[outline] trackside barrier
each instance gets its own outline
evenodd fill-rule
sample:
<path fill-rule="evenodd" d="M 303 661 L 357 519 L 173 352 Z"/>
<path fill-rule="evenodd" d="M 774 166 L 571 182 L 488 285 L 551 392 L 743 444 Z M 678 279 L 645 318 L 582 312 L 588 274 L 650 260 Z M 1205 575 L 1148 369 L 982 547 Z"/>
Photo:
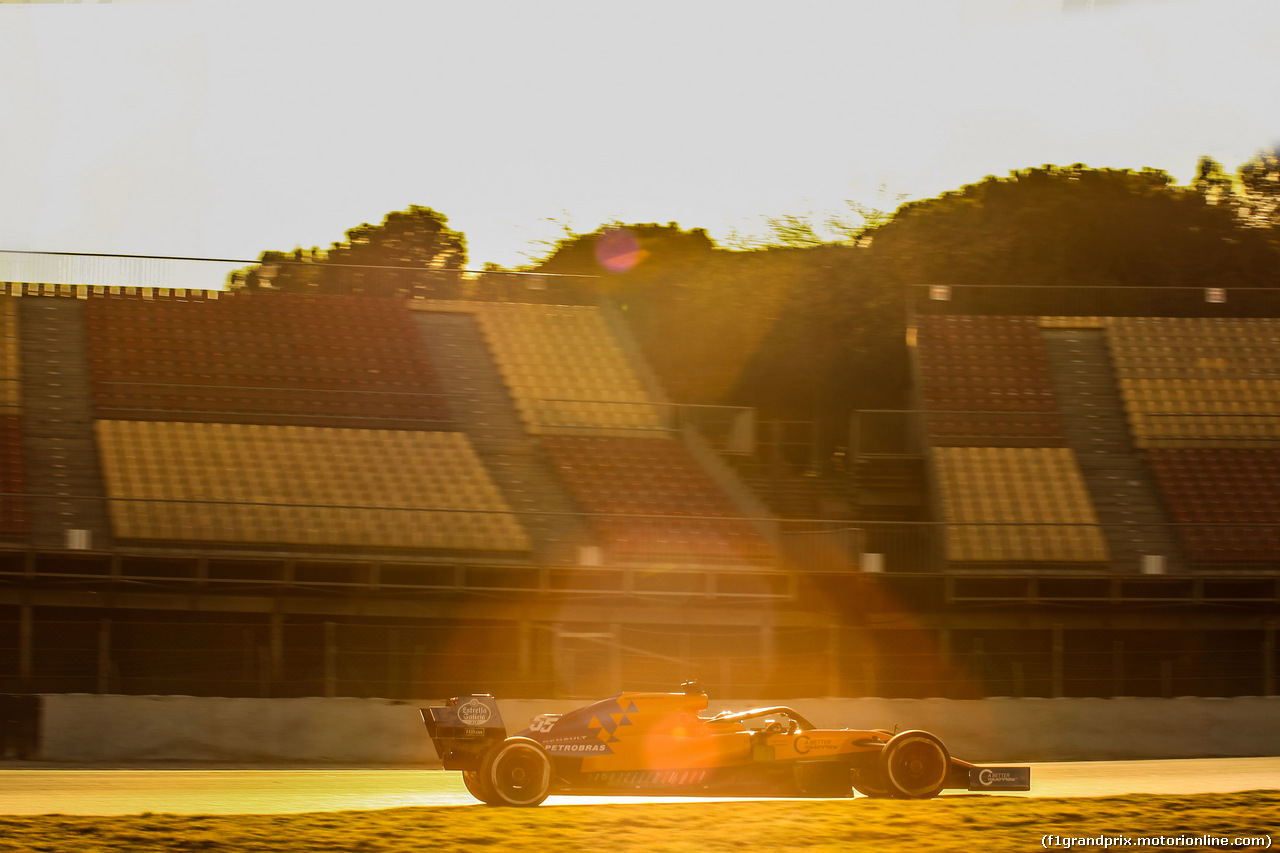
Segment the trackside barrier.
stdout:
<path fill-rule="evenodd" d="M 39 759 L 54 762 L 91 763 L 162 761 L 249 763 L 296 762 L 429 765 L 437 761 L 416 709 L 439 700 L 402 701 L 343 698 L 256 699 L 76 694 L 43 695 Z M 800 699 L 787 702 L 819 726 L 925 729 L 938 734 L 955 754 L 980 762 L 1151 759 L 1280 755 L 1280 697 L 1186 698 L 918 700 L 888 699 Z M 569 711 L 586 703 L 580 700 L 499 700 L 503 718 L 514 732 L 536 714 Z M 740 710 L 779 702 L 712 701 L 712 711 Z"/>

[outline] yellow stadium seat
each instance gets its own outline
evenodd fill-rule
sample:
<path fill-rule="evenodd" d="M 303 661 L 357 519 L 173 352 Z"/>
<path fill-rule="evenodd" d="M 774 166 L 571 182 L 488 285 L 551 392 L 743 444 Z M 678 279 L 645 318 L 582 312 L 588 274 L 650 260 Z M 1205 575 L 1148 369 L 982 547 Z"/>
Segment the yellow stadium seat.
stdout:
<path fill-rule="evenodd" d="M 266 506 L 209 503 L 200 512 L 208 523 L 180 525 L 183 538 L 211 541 L 275 542 L 284 544 L 419 547 L 420 538 L 407 533 L 407 513 L 392 507 L 427 509 L 447 503 L 462 509 L 509 509 L 464 435 L 451 432 L 443 439 L 432 433 L 186 423 L 101 421 L 96 425 L 109 498 L 158 497 L 180 501 L 198 495 L 216 501 L 248 501 Z M 175 524 L 129 514 L 123 502 L 112 501 L 112 527 L 120 538 L 163 539 L 175 537 Z M 528 536 L 514 525 L 504 537 L 487 537 L 483 545 L 513 551 L 528 550 Z M 308 505 L 319 502 L 339 506 L 376 506 L 384 509 L 318 509 Z"/>
<path fill-rule="evenodd" d="M 1085 553 L 1096 556 L 1097 548 L 1081 549 L 1076 541 L 1056 536 L 1048 525 L 1087 523 L 1087 529 L 1098 531 L 1097 543 L 1101 544 L 1100 529 L 1081 475 L 1071 451 L 1064 448 L 933 448 L 938 462 L 940 497 L 946 522 L 987 522 L 993 526 L 972 529 L 948 527 L 948 537 L 957 537 L 953 544 L 949 539 L 947 551 L 955 561 L 962 555 L 973 561 L 1009 561 L 1018 560 L 1077 561 Z"/>

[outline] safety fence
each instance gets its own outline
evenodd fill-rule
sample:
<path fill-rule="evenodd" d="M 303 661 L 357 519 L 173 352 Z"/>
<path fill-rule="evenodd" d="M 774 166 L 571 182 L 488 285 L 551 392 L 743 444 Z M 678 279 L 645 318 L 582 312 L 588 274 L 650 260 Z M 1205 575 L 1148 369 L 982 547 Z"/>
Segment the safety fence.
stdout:
<path fill-rule="evenodd" d="M 72 618 L 53 608 L 35 608 L 33 614 L 0 605 L 0 693 L 57 693 L 170 694 L 255 697 L 340 696 L 416 699 L 483 691 L 503 696 L 593 697 L 628 690 L 670 690 L 683 680 L 698 679 L 717 697 L 874 696 L 895 698 L 1247 696 L 1276 694 L 1276 625 L 1256 630 L 1020 629 L 927 630 L 905 624 L 875 628 L 731 626 L 692 623 L 667 627 L 625 622 L 590 624 L 539 621 L 366 619 L 315 616 L 105 611 L 99 619 Z"/>
<path fill-rule="evenodd" d="M 241 562 L 258 555 L 277 562 L 284 557 L 341 563 L 377 561 L 387 566 L 382 584 L 457 587 L 459 581 L 414 568 L 406 574 L 396 566 L 494 563 L 504 566 L 593 567 L 603 579 L 613 569 L 632 567 L 699 571 L 738 567 L 787 572 L 1008 574 L 1053 575 L 1176 575 L 1199 571 L 1273 575 L 1280 569 L 1280 525 L 1260 521 L 1096 524 L 1035 522 L 953 522 L 805 519 L 644 512 L 604 513 L 496 510 L 475 507 L 407 506 L 370 503 L 179 499 L 135 496 L 116 498 L 0 492 L 0 500 L 57 501 L 79 517 L 143 517 L 150 526 L 132 525 L 140 535 L 123 538 L 71 529 L 60 543 L 40 545 L 42 551 L 84 552 L 104 558 L 113 554 L 192 557 L 178 573 L 157 575 L 172 581 L 306 583 L 309 578 L 278 573 L 221 576 L 215 566 L 220 559 Z M 1077 560 L 1038 554 L 1023 541 L 1037 536 L 1068 543 L 1075 537 L 1100 538 L 1109 541 L 1166 542 L 1167 552 Z M 507 529 L 537 530 L 572 522 L 588 533 L 573 556 L 549 561 L 532 552 L 512 553 Z M 4 556 L 28 549 L 29 531 L 0 535 L 0 578 L 9 572 Z M 978 558 L 958 559 L 947 544 L 968 537 L 995 544 Z M 320 578 L 319 582 L 375 586 L 380 581 L 356 569 Z M 745 528 L 759 532 L 769 546 L 744 550 L 732 544 Z M 333 521 L 338 526 L 324 531 L 290 527 L 293 518 Z M 448 532 L 448 536 L 407 538 L 415 528 Z M 215 568 L 200 576 L 193 567 L 196 556 L 206 558 Z M 609 540 L 618 524 L 626 524 L 631 540 Z M 99 567 L 86 570 L 91 575 L 120 575 L 120 569 Z M 1183 542 L 1212 544 L 1185 555 Z M 379 540 L 376 530 L 399 530 L 403 535 Z M 512 588 L 536 588 L 541 581 L 529 579 Z"/>

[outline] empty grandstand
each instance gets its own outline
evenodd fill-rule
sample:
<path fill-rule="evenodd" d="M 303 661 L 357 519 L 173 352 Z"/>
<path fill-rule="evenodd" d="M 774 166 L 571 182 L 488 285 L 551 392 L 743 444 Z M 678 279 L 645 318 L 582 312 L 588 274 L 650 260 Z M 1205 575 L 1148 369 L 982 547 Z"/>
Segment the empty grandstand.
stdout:
<path fill-rule="evenodd" d="M 15 302 L 0 299 L 0 536 L 21 537 L 27 532 L 27 506 L 23 496 L 26 490 L 22 449 L 22 387 L 17 314 Z"/>
<path fill-rule="evenodd" d="M 706 631 L 745 629 L 755 635 L 809 622 L 803 611 L 783 612 L 760 626 L 759 602 L 785 602 L 793 588 L 773 549 L 768 518 L 749 519 L 750 498 L 724 466 L 709 472 L 695 455 L 708 452 L 664 417 L 662 395 L 599 307 L 415 301 L 304 295 L 18 285 L 3 300 L 6 339 L 3 478 L 5 611 L 0 642 L 13 650 L 7 684 L 53 690 L 174 689 L 231 691 L 225 678 L 202 683 L 188 664 L 123 672 L 128 656 L 183 658 L 183 647 L 214 644 L 222 621 L 246 626 L 252 652 L 235 693 L 345 692 L 336 657 L 349 655 L 364 614 L 384 641 L 394 634 L 387 620 L 411 634 L 452 633 L 479 649 L 475 634 L 518 638 L 476 666 L 498 682 L 544 693 L 585 684 L 618 650 L 597 638 L 668 620 L 698 629 L 666 602 L 720 602 L 701 614 Z M 429 693 L 459 682 L 448 655 L 410 643 L 400 654 L 420 661 L 378 691 Z M 89 649 L 59 655 L 45 640 L 50 629 L 76 636 L 79 613 L 97 624 Z M 317 654 L 330 677 L 310 689 L 297 676 Z M 317 646 L 294 650 L 288 638 L 310 625 L 323 627 Z M 621 624 L 600 607 L 604 601 L 631 601 L 635 611 Z M 245 613 L 197 629 L 189 611 Z M 106 610 L 72 595 L 72 587 L 112 593 Z M 589 480 L 610 484 L 612 498 L 592 490 Z M 34 490 L 23 476 L 29 466 L 41 485 Z M 190 631 L 190 642 L 158 639 Z M 143 650 L 150 635 L 165 652 Z M 42 502 L 30 524 L 27 502 Z M 639 649 L 642 661 L 666 651 Z"/>
<path fill-rule="evenodd" d="M 700 428 L 665 396 L 619 315 L 602 306 L 106 287 L 7 285 L 0 307 L 0 692 L 176 692 L 248 696 L 357 695 L 426 698 L 485 688 L 511 695 L 593 694 L 699 677 L 720 695 L 1055 696 L 1275 693 L 1280 544 L 1274 320 L 992 316 L 932 310 L 912 318 L 913 410 L 860 413 L 848 442 L 821 454 L 811 425 L 737 420 L 732 439 Z"/>

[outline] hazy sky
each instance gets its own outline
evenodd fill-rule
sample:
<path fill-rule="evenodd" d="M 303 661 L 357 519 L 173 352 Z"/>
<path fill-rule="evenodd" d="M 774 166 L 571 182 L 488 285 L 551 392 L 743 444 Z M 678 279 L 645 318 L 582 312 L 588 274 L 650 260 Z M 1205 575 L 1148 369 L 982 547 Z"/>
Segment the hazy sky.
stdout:
<path fill-rule="evenodd" d="M 0 248 L 252 258 L 262 250 L 329 245 L 351 227 L 414 203 L 435 207 L 468 236 L 470 265 L 521 263 L 535 240 L 556 237 L 559 221 L 585 232 L 610 219 L 705 227 L 715 236 L 760 230 L 763 216 L 838 210 L 846 198 L 892 208 L 898 196 L 925 197 L 992 175 L 1046 163 L 1164 169 L 1186 183 L 1203 153 L 1233 170 L 1260 148 L 1280 142 L 1280 2 L 1025 0 L 778 2 L 692 0 L 633 2 L 234 2 L 183 3 L 0 5 Z"/>

